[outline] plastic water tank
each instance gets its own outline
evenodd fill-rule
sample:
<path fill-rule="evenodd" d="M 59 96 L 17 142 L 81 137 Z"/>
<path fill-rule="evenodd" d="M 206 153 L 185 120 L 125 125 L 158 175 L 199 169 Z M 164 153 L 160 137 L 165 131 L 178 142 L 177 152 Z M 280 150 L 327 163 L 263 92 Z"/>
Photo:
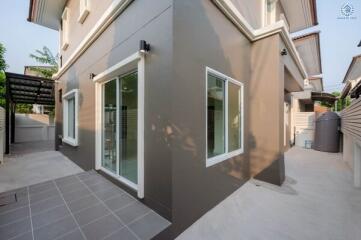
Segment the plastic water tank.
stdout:
<path fill-rule="evenodd" d="M 326 112 L 319 116 L 316 121 L 315 135 L 314 144 L 314 149 L 318 151 L 326 152 L 330 152 L 334 153 L 339 152 L 340 136 L 339 125 L 340 127 L 340 119 L 339 115 L 333 112 Z"/>

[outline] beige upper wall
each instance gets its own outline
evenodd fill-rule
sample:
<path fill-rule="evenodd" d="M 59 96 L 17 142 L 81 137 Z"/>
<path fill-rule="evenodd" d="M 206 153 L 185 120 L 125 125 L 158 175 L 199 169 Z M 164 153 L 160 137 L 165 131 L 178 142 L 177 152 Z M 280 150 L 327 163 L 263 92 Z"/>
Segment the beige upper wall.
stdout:
<path fill-rule="evenodd" d="M 240 12 L 246 19 L 253 28 L 257 29 L 262 27 L 263 23 L 263 15 L 262 17 L 263 12 L 263 8 L 264 4 L 263 5 L 264 0 L 231 0 L 231 1 Z"/>
<path fill-rule="evenodd" d="M 266 7 L 266 0 L 231 0 L 231 1 L 239 11 L 242 15 L 254 29 L 258 29 L 263 27 L 265 23 L 270 24 L 275 21 L 281 20 L 281 14 L 285 14 L 282 6 L 280 2 L 278 2 L 274 5 L 275 11 L 275 15 L 273 20 L 270 20 L 271 16 L 267 16 Z M 268 10 L 269 12 L 273 10 L 269 6 Z"/>
<path fill-rule="evenodd" d="M 69 46 L 65 51 L 60 48 L 60 53 L 62 57 L 62 62 L 64 63 L 68 60 L 71 55 L 80 44 L 81 42 L 94 26 L 114 0 L 89 0 L 90 5 L 89 10 L 90 12 L 83 23 L 77 22 L 80 15 L 80 0 L 67 0 L 66 7 L 68 8 L 69 26 L 69 30 L 68 40 Z M 60 46 L 62 46 L 62 42 L 60 42 Z M 60 34 L 63 32 L 59 31 Z M 61 40 L 61 35 L 59 36 Z"/>

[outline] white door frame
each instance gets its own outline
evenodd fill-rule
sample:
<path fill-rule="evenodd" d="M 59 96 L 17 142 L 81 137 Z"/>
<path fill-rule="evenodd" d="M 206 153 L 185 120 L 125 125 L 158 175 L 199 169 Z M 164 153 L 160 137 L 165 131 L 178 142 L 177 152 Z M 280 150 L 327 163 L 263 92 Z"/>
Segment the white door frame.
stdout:
<path fill-rule="evenodd" d="M 145 71 L 145 53 L 137 52 L 132 55 L 106 70 L 96 76 L 93 80 L 95 84 L 96 110 L 96 125 L 95 129 L 96 139 L 95 143 L 96 157 L 96 162 L 95 166 L 96 170 L 101 170 L 128 186 L 137 191 L 137 195 L 140 199 L 144 198 L 144 93 Z M 138 183 L 135 184 L 121 176 L 117 175 L 102 167 L 101 163 L 102 161 L 102 143 L 103 103 L 103 95 L 102 91 L 104 83 L 117 78 L 126 67 L 132 66 L 133 65 L 137 68 L 138 76 L 138 121 L 137 125 L 138 129 L 137 144 L 137 163 Z"/>

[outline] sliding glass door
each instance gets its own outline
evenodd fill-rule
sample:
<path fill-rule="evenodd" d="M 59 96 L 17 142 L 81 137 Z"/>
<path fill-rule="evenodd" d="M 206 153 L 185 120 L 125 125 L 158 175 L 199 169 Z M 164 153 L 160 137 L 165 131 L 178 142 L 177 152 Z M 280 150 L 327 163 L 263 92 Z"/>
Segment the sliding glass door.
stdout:
<path fill-rule="evenodd" d="M 102 145 L 102 167 L 110 171 L 120 177 L 120 179 L 133 184 L 137 184 L 138 164 L 137 160 L 138 126 L 138 75 L 136 71 L 120 76 L 115 79 L 108 82 L 103 85 L 103 98 Z"/>

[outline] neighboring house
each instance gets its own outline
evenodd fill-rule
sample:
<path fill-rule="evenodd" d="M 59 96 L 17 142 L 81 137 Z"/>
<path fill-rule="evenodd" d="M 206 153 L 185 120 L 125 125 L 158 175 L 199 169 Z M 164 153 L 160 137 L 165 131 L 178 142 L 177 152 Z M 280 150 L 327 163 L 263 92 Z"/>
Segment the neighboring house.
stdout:
<path fill-rule="evenodd" d="M 292 39 L 289 34 L 317 24 L 315 1 L 311 0 L 231 0 L 161 0 L 157 1 L 143 0 L 57 0 L 31 1 L 29 21 L 59 31 L 61 63 L 59 71 L 54 78 L 59 81 L 56 91 L 56 123 L 59 150 L 84 169 L 95 169 L 115 180 L 122 187 L 173 223 L 166 233 L 169 238 L 174 238 L 212 208 L 253 177 L 279 185 L 285 180 L 284 152 L 285 141 L 284 128 L 284 106 L 291 92 L 303 91 L 304 80 L 308 78 L 308 74 Z"/>
<path fill-rule="evenodd" d="M 39 69 L 50 70 L 54 68 L 51 66 L 24 66 L 24 75 L 34 76 L 39 77 L 45 77 L 42 74 L 36 71 L 35 71 L 31 69 L 35 67 Z"/>
<path fill-rule="evenodd" d="M 344 89 L 342 90 L 340 99 L 344 101 L 347 96 L 351 97 L 351 105 L 349 106 L 341 112 L 341 130 L 343 134 L 343 157 L 344 161 L 348 163 L 351 168 L 353 172 L 354 178 L 354 185 L 357 187 L 361 187 L 361 101 L 360 97 L 361 91 L 361 55 L 359 55 L 354 57 L 344 78 L 343 82 L 345 85 Z"/>

